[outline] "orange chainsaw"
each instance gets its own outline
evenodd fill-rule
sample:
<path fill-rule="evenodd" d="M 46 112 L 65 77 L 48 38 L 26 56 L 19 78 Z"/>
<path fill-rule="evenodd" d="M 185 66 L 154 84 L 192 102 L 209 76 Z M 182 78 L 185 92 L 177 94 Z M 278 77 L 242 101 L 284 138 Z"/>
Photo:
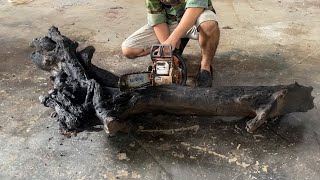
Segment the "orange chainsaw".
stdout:
<path fill-rule="evenodd" d="M 150 55 L 153 65 L 148 67 L 148 70 L 144 72 L 138 72 L 126 74 L 121 76 L 119 80 L 119 85 L 120 91 L 128 91 L 148 86 L 154 86 L 171 84 L 173 83 L 181 85 L 185 85 L 187 80 L 187 71 L 186 66 L 180 53 L 173 51 L 171 45 L 156 44 L 151 47 Z"/>

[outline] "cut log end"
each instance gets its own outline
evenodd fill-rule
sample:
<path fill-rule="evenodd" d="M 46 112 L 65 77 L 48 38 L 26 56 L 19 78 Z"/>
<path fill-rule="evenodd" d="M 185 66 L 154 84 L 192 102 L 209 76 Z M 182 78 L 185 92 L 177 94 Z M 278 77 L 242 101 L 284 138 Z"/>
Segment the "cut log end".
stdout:
<path fill-rule="evenodd" d="M 115 120 L 114 118 L 109 118 L 111 119 L 105 120 L 108 122 L 104 124 L 104 129 L 107 134 L 112 137 L 113 136 L 114 136 L 119 132 L 123 133 L 127 133 L 129 132 L 129 128 L 127 122 L 123 122 Z"/>

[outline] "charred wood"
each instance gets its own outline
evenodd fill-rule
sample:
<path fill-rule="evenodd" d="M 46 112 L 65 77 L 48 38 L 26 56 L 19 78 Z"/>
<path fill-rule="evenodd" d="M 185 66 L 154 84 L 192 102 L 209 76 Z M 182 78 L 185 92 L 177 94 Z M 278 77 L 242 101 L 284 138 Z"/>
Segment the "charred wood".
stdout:
<path fill-rule="evenodd" d="M 108 132 L 112 134 L 118 131 L 127 131 L 126 120 L 129 116 L 136 114 L 150 112 L 157 112 L 181 115 L 214 116 L 242 116 L 253 117 L 247 124 L 247 131 L 252 132 L 272 118 L 293 112 L 306 112 L 314 107 L 313 100 L 314 99 L 311 95 L 312 87 L 307 87 L 294 83 L 289 85 L 267 86 L 258 86 L 254 87 L 246 86 L 236 86 L 209 88 L 194 88 L 183 86 L 170 85 L 166 86 L 148 87 L 129 92 L 121 93 L 117 87 L 118 77 L 115 75 L 92 64 L 91 60 L 95 51 L 94 47 L 90 46 L 82 50 L 77 50 L 78 43 L 62 35 L 56 27 L 51 27 L 47 36 L 34 39 L 32 43 L 35 49 L 31 56 L 33 63 L 39 68 L 49 72 L 53 87 L 46 96 L 41 96 L 40 100 L 43 105 L 54 109 L 56 117 L 62 132 L 67 132 L 75 130 L 82 124 L 94 116 L 98 117 Z"/>

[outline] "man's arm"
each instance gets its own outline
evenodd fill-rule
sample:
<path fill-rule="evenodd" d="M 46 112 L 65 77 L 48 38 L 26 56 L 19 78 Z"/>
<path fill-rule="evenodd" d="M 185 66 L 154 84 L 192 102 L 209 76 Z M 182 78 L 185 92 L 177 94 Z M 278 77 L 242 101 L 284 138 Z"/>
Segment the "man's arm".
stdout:
<path fill-rule="evenodd" d="M 154 26 L 153 27 L 154 31 L 160 43 L 161 43 L 165 42 L 168 38 L 170 34 L 169 29 L 167 23 L 160 23 L 162 24 L 158 24 Z"/>
<path fill-rule="evenodd" d="M 180 40 L 186 33 L 195 23 L 197 19 L 200 15 L 203 12 L 204 8 L 192 8 L 194 7 L 186 9 L 186 10 L 179 24 L 176 28 L 168 38 L 163 44 L 171 44 L 173 49 L 177 46 L 177 44 Z"/>
<path fill-rule="evenodd" d="M 148 25 L 153 27 L 153 29 L 160 43 L 164 42 L 168 38 L 170 34 L 168 26 L 166 22 L 167 22 L 166 13 L 163 6 L 162 2 L 159 0 L 145 0 L 146 7 L 148 11 Z"/>

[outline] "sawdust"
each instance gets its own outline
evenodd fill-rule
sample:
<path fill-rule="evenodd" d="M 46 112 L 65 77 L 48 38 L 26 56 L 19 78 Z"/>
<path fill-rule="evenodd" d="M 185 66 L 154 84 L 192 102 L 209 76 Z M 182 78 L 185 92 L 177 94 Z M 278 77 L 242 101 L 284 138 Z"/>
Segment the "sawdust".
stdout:
<path fill-rule="evenodd" d="M 240 162 L 236 161 L 236 165 L 240 166 L 244 168 L 246 168 L 250 166 L 251 165 L 244 162 Z"/>
<path fill-rule="evenodd" d="M 117 156 L 118 159 L 121 160 L 125 160 L 129 161 L 130 160 L 127 156 L 126 153 L 119 153 Z"/>
<path fill-rule="evenodd" d="M 129 174 L 128 171 L 124 170 L 118 170 L 117 173 L 116 178 L 119 179 L 121 177 L 128 177 Z"/>
<path fill-rule="evenodd" d="M 257 140 L 259 138 L 264 138 L 266 137 L 260 134 L 256 134 L 258 135 L 253 135 L 254 139 Z"/>
<path fill-rule="evenodd" d="M 254 138 L 256 142 L 260 142 L 262 140 L 259 138 L 264 138 L 266 137 L 260 134 L 256 134 L 258 135 L 253 135 Z"/>
<path fill-rule="evenodd" d="M 14 5 L 18 5 L 25 4 L 32 2 L 34 0 L 8 0 L 8 2 Z"/>
<path fill-rule="evenodd" d="M 228 163 L 232 164 L 236 164 L 238 166 L 245 168 L 249 167 L 250 165 L 251 164 L 239 161 L 237 157 L 233 156 L 227 156 L 216 152 L 207 148 L 198 146 L 194 146 L 188 143 L 182 142 L 181 141 L 181 145 L 182 145 L 188 148 L 188 151 L 191 148 L 202 152 L 207 153 L 214 156 L 218 157 L 222 159 L 225 159 Z"/>
<path fill-rule="evenodd" d="M 103 175 L 104 179 L 111 180 L 116 180 L 116 178 L 113 173 L 109 172 L 107 172 L 107 173 Z"/>
<path fill-rule="evenodd" d="M 132 172 L 131 178 L 134 179 L 140 179 L 141 177 L 142 176 L 138 173 L 134 171 L 135 172 Z"/>
<path fill-rule="evenodd" d="M 156 149 L 163 150 L 169 150 L 170 149 L 172 145 L 168 144 L 170 143 L 165 143 L 163 144 L 159 145 L 161 146 L 156 147 Z"/>
<path fill-rule="evenodd" d="M 173 129 L 168 129 L 162 130 L 164 129 L 154 130 L 144 130 L 142 127 L 140 130 L 140 126 L 137 132 L 146 133 L 157 133 L 170 134 L 174 134 L 174 133 L 186 131 L 192 130 L 195 132 L 192 134 L 196 134 L 199 129 L 199 125 L 193 125 L 195 126 L 185 127 Z"/>
<path fill-rule="evenodd" d="M 231 158 L 227 161 L 230 163 L 230 164 L 236 162 L 237 160 L 237 158 L 235 157 Z"/>
<path fill-rule="evenodd" d="M 127 170 L 118 170 L 116 174 L 115 176 L 115 174 L 111 172 L 106 172 L 108 173 L 103 174 L 103 178 L 109 180 L 123 179 L 127 179 L 129 178 L 129 174 L 130 174 Z M 131 173 L 131 178 L 134 179 L 140 179 L 141 177 L 141 175 L 137 172 L 134 171 Z"/>
<path fill-rule="evenodd" d="M 266 165 L 263 165 L 262 168 L 263 173 L 264 172 L 268 172 L 268 167 L 270 166 Z"/>
<path fill-rule="evenodd" d="M 172 152 L 172 155 L 175 157 L 177 157 L 181 159 L 185 157 L 184 154 L 175 152 Z"/>
<path fill-rule="evenodd" d="M 194 156 L 190 156 L 190 159 L 196 159 L 196 157 Z"/>
<path fill-rule="evenodd" d="M 270 166 L 263 164 L 264 165 L 260 165 L 259 161 L 256 161 L 256 163 L 253 167 L 253 168 L 255 171 L 255 173 L 260 173 L 262 169 L 262 172 L 267 173 L 268 171 L 268 167 Z"/>
<path fill-rule="evenodd" d="M 254 164 L 254 168 L 258 173 L 259 170 L 259 166 L 260 168 L 259 163 L 257 160 L 255 166 Z"/>
<path fill-rule="evenodd" d="M 135 148 L 135 142 L 133 142 L 128 145 L 133 148 L 134 146 Z"/>
<path fill-rule="evenodd" d="M 241 145 L 242 144 L 238 144 L 237 148 L 235 149 L 239 150 Z"/>

